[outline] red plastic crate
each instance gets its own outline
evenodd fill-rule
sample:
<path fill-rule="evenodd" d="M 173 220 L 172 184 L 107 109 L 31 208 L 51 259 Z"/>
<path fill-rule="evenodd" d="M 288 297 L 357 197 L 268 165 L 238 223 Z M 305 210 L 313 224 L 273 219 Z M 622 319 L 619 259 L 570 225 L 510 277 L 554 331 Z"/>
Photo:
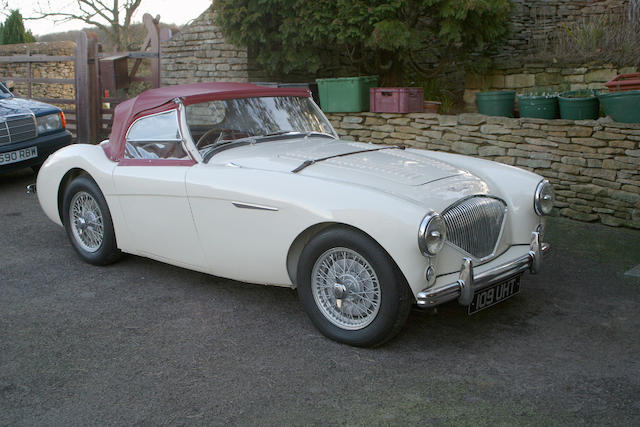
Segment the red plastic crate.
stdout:
<path fill-rule="evenodd" d="M 370 89 L 370 112 L 404 113 L 423 112 L 424 104 L 424 99 L 423 88 L 406 87 L 404 88 L 385 88 L 375 87 Z"/>
<path fill-rule="evenodd" d="M 636 90 L 640 89 L 640 73 L 629 73 L 627 74 L 621 74 L 617 76 L 604 85 L 612 92 L 617 91 L 623 91 Z"/>

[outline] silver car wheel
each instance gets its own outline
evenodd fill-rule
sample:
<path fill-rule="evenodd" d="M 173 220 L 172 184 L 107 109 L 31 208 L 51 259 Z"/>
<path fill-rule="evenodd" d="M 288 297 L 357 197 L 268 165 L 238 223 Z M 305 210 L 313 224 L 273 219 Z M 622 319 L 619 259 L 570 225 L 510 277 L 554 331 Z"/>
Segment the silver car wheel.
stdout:
<path fill-rule="evenodd" d="M 333 324 L 343 329 L 350 330 L 357 330 L 365 328 L 374 320 L 380 308 L 381 296 L 380 284 L 376 273 L 367 260 L 358 253 L 348 248 L 339 247 L 327 250 L 316 261 L 311 273 L 311 290 L 317 306 L 325 317 Z"/>
<path fill-rule="evenodd" d="M 74 238 L 80 247 L 84 250 L 91 253 L 96 252 L 102 244 L 104 237 L 104 229 L 102 213 L 98 204 L 94 197 L 90 194 L 84 191 L 80 191 L 73 195 L 69 208 L 69 214 L 71 229 Z"/>

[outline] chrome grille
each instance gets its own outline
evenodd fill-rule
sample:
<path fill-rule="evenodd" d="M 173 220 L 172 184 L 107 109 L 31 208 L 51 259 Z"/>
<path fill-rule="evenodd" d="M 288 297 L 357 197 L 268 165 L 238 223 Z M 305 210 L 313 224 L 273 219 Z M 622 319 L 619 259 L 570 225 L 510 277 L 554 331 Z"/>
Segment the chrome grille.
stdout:
<path fill-rule="evenodd" d="M 447 227 L 447 240 L 451 243 L 477 259 L 483 259 L 493 254 L 500 236 L 506 212 L 506 204 L 498 199 L 485 196 L 474 196 L 460 201 L 449 207 L 441 214 Z"/>
<path fill-rule="evenodd" d="M 4 122 L 0 122 L 0 145 L 3 145 L 20 142 L 35 138 L 37 136 L 34 116 L 30 115 L 19 115 L 17 116 L 8 116 Z"/>

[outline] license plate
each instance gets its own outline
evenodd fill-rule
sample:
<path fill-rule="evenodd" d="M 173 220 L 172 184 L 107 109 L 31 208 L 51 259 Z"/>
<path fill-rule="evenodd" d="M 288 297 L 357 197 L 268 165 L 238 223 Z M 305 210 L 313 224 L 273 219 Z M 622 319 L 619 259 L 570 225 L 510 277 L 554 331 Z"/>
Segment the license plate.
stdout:
<path fill-rule="evenodd" d="M 518 293 L 520 285 L 520 275 L 518 275 L 496 284 L 479 292 L 475 293 L 472 303 L 468 307 L 468 314 L 470 315 L 484 309 L 492 306 Z"/>
<path fill-rule="evenodd" d="M 30 147 L 18 150 L 2 153 L 0 153 L 0 165 L 15 163 L 25 160 L 33 158 L 38 156 L 37 146 L 32 146 L 34 147 Z"/>

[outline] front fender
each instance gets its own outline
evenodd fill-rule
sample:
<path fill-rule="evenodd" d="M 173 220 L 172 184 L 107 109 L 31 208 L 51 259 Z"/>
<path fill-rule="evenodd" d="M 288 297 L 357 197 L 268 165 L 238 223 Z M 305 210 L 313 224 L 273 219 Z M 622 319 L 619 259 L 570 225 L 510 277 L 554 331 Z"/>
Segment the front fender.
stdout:
<path fill-rule="evenodd" d="M 187 188 L 195 220 L 206 252 L 217 256 L 209 256 L 209 265 L 213 274 L 249 282 L 292 285 L 287 266 L 287 255 L 297 238 L 306 230 L 320 224 L 344 224 L 360 230 L 370 236 L 382 246 L 396 263 L 414 290 L 424 288 L 424 275 L 427 259 L 422 256 L 418 248 L 417 239 L 419 225 L 426 211 L 422 207 L 368 187 L 288 173 L 220 166 L 195 165 L 187 175 Z M 237 204 L 252 205 L 269 209 L 238 209 Z M 230 224 L 220 228 L 219 224 Z"/>
<path fill-rule="evenodd" d="M 73 170 L 83 171 L 90 175 L 98 185 L 107 200 L 112 216 L 114 216 L 113 197 L 109 197 L 114 193 L 113 189 L 112 174 L 116 163 L 108 159 L 100 146 L 85 144 L 73 144 L 58 150 L 47 159 L 39 171 L 37 179 L 37 196 L 42 209 L 49 218 L 58 225 L 62 225 L 62 221 L 60 216 L 59 195 L 60 188 L 66 175 Z M 114 217 L 114 226 L 116 221 Z"/>

